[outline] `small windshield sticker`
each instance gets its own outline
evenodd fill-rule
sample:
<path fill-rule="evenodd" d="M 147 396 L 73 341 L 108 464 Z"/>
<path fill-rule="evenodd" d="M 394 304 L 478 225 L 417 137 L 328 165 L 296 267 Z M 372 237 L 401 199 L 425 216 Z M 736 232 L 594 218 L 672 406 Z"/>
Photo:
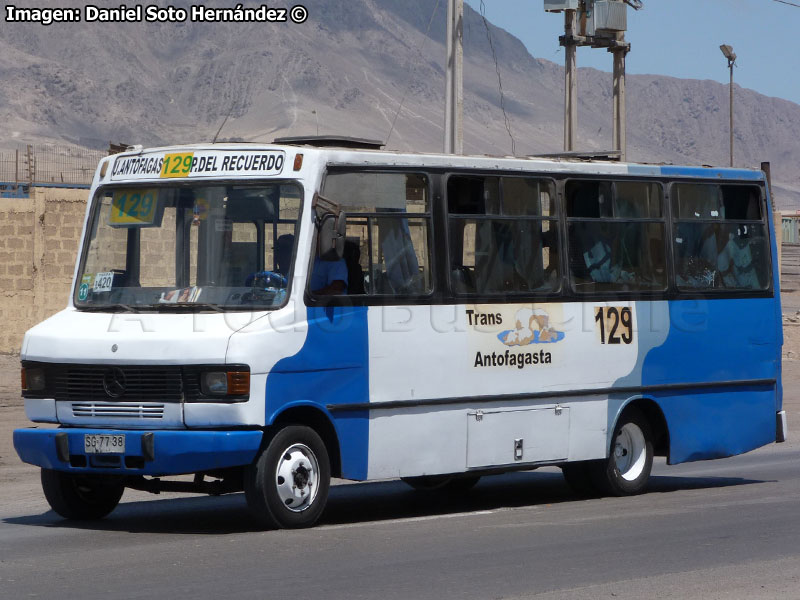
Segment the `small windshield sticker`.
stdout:
<path fill-rule="evenodd" d="M 82 277 L 81 283 L 79 287 L 79 296 L 78 294 L 79 301 L 84 301 L 88 299 L 89 290 L 93 283 L 93 274 L 87 274 Z"/>
<path fill-rule="evenodd" d="M 173 290 L 162 293 L 158 303 L 165 304 L 188 303 L 193 303 L 197 301 L 202 291 L 202 288 L 195 286 Z"/>
<path fill-rule="evenodd" d="M 208 216 L 210 207 L 209 202 L 204 198 L 200 197 L 196 199 L 193 209 L 193 225 L 199 225 L 201 221 L 206 220 Z"/>
<path fill-rule="evenodd" d="M 97 273 L 94 280 L 93 289 L 94 293 L 111 291 L 113 282 L 113 272 Z"/>

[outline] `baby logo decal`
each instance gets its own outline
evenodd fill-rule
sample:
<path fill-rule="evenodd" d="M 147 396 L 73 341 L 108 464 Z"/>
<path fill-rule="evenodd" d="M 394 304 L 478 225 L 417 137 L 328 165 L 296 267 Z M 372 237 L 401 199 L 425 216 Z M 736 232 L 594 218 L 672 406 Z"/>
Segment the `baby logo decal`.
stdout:
<path fill-rule="evenodd" d="M 553 345 L 565 339 L 565 333 L 559 330 L 559 325 L 563 324 L 563 308 L 559 305 L 522 306 L 518 305 L 486 305 L 466 308 L 467 323 L 471 344 L 473 368 L 500 367 L 521 369 L 552 364 L 554 360 Z"/>
<path fill-rule="evenodd" d="M 550 317 L 545 310 L 538 308 L 523 308 L 517 311 L 515 319 L 515 329 L 501 332 L 497 337 L 505 346 L 524 346 L 532 344 L 554 343 L 564 339 L 564 332 L 556 331 L 550 324 Z"/>

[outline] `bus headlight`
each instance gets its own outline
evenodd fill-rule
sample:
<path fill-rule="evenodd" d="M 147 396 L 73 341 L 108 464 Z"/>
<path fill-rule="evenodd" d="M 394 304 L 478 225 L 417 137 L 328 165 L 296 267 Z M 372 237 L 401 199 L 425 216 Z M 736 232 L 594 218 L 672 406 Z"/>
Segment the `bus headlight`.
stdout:
<path fill-rule="evenodd" d="M 249 394 L 250 388 L 250 373 L 246 371 L 211 371 L 201 374 L 201 390 L 204 396 L 243 396 Z"/>
<path fill-rule="evenodd" d="M 44 369 L 40 368 L 28 368 L 22 367 L 21 372 L 21 381 L 22 391 L 38 392 L 44 390 L 46 386 L 45 373 Z"/>

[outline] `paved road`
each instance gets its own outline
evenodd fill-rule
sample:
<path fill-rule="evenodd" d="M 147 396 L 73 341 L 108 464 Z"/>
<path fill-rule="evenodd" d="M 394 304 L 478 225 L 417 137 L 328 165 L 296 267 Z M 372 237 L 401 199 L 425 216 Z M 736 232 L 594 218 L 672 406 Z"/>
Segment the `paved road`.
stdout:
<path fill-rule="evenodd" d="M 424 599 L 461 598 L 799 598 L 800 589 L 800 445 L 783 444 L 731 459 L 671 467 L 656 465 L 650 493 L 636 498 L 579 500 L 572 496 L 556 469 L 486 478 L 469 494 L 454 499 L 411 491 L 398 481 L 336 486 L 321 527 L 304 531 L 255 531 L 246 516 L 242 494 L 218 498 L 176 497 L 151 500 L 134 493 L 106 520 L 90 527 L 67 524 L 48 512 L 42 501 L 26 499 L 0 507 L 0 598 L 61 598 L 66 589 L 70 598 L 92 599 L 161 597 L 180 598 Z"/>

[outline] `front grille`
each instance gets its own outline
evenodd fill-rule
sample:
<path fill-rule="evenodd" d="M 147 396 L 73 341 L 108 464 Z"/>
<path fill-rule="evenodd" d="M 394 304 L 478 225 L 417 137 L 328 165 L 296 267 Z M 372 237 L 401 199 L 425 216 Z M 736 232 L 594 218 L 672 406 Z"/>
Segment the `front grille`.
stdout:
<path fill-rule="evenodd" d="M 249 395 L 220 397 L 207 397 L 202 392 L 200 382 L 202 372 L 226 370 L 249 371 L 248 365 L 108 365 L 49 363 L 23 361 L 22 366 L 28 369 L 44 369 L 46 386 L 44 390 L 22 392 L 25 398 L 55 398 L 55 400 L 89 405 L 99 402 L 113 406 L 118 403 L 139 403 L 154 402 L 171 404 L 185 402 L 243 402 L 248 400 Z"/>
<path fill-rule="evenodd" d="M 47 379 L 52 382 L 54 395 L 56 401 L 69 401 L 74 400 L 89 401 L 96 400 L 125 402 L 134 401 L 144 401 L 181 402 L 183 393 L 182 376 L 181 367 L 143 366 L 129 366 L 113 367 L 97 365 L 53 365 L 48 370 L 53 374 L 47 373 Z M 113 387 L 115 379 L 123 383 L 124 387 L 121 392 Z"/>
<path fill-rule="evenodd" d="M 165 408 L 163 404 L 140 404 L 82 403 L 72 403 L 72 410 L 73 416 L 77 418 L 122 418 L 163 420 Z"/>

